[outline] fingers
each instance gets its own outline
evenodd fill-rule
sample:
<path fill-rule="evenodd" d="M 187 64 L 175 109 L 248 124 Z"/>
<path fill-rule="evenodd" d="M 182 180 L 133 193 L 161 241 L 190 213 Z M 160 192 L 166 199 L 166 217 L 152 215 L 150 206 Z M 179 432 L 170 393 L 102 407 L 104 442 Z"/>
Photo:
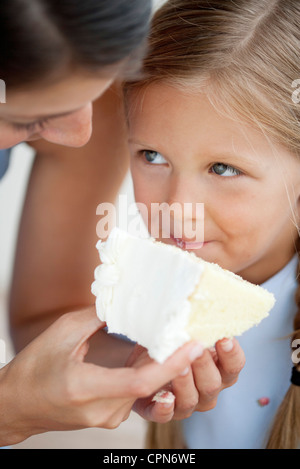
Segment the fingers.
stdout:
<path fill-rule="evenodd" d="M 199 397 L 198 403 L 195 410 L 202 411 L 210 410 L 215 407 L 219 393 L 222 388 L 222 378 L 212 354 L 209 349 L 206 349 L 201 357 L 193 363 L 192 367 L 195 385 L 198 391 Z"/>
<path fill-rule="evenodd" d="M 192 367 L 194 375 L 194 382 L 199 394 L 199 400 L 195 410 L 202 411 L 210 410 L 215 407 L 219 393 L 225 388 L 231 386 L 237 381 L 239 374 L 245 363 L 245 359 L 244 354 L 236 339 L 224 339 L 216 343 L 215 351 L 205 350 L 202 356 L 193 363 Z"/>
<path fill-rule="evenodd" d="M 232 385 L 237 381 L 239 374 L 243 368 L 245 364 L 245 357 L 244 353 L 236 339 L 228 340 L 229 339 L 224 339 L 216 343 L 216 349 L 218 356 L 218 366 L 222 379 L 223 389 Z"/>
<path fill-rule="evenodd" d="M 184 419 L 189 417 L 193 412 L 198 404 L 199 394 L 198 390 L 195 385 L 192 369 L 190 366 L 184 372 L 172 381 L 172 389 L 176 397 L 175 405 L 174 418 L 177 419 Z"/>
<path fill-rule="evenodd" d="M 202 345 L 196 342 L 191 342 L 182 347 L 178 350 L 162 364 L 158 364 L 157 362 L 153 361 L 136 369 L 136 375 L 138 378 L 138 382 L 146 389 L 141 391 L 142 393 L 141 397 L 146 396 L 155 392 L 171 381 L 183 372 L 187 368 L 190 366 L 193 361 L 203 353 L 203 349 Z"/>
<path fill-rule="evenodd" d="M 92 395 L 98 394 L 102 396 L 113 397 L 126 397 L 134 399 L 143 398 L 150 396 L 160 389 L 167 383 L 171 381 L 175 378 L 184 370 L 202 353 L 203 349 L 200 344 L 191 342 L 182 347 L 161 365 L 153 360 L 137 367 L 112 369 L 98 367 L 92 364 L 82 363 L 82 372 L 84 376 L 81 373 L 81 385 L 86 387 Z"/>
<path fill-rule="evenodd" d="M 173 417 L 174 413 L 175 401 L 175 397 L 173 393 L 167 390 L 163 390 L 157 393 L 153 398 L 139 399 L 135 402 L 133 409 L 143 418 L 147 420 L 159 423 L 166 423 L 170 421 Z"/>
<path fill-rule="evenodd" d="M 124 398 L 133 403 L 137 401 L 135 405 L 138 413 L 146 419 L 162 423 L 168 421 L 172 418 L 181 419 L 189 417 L 193 411 L 206 411 L 215 407 L 219 393 L 223 389 L 235 383 L 245 362 L 244 354 L 237 341 L 233 339 L 232 341 L 226 340 L 219 341 L 216 345 L 215 350 L 203 349 L 200 344 L 191 343 L 187 344 L 179 350 L 163 364 L 150 360 L 148 356 L 144 357 L 139 349 L 134 359 L 139 360 L 138 364 L 133 360 L 130 367 L 114 369 L 102 368 L 92 364 L 82 363 L 81 372 L 76 375 L 81 377 L 77 385 L 87 397 L 92 399 L 109 398 Z M 176 397 L 175 405 L 171 403 L 151 402 L 150 396 L 172 381 L 172 390 Z"/>
<path fill-rule="evenodd" d="M 176 402 L 174 414 L 174 419 L 181 419 L 188 418 L 195 410 L 202 411 L 206 411 L 215 407 L 219 393 L 223 389 L 235 383 L 243 366 L 243 353 L 237 341 L 230 341 L 225 339 L 216 344 L 216 348 L 206 349 L 203 353 L 186 372 L 180 375 L 172 381 L 172 389 L 176 397 Z"/>
<path fill-rule="evenodd" d="M 65 313 L 51 325 L 44 333 L 45 334 L 51 335 L 55 334 L 56 343 L 64 344 L 60 351 L 74 351 L 75 354 L 78 347 L 79 349 L 82 344 L 88 340 L 93 334 L 106 325 L 104 322 L 100 321 L 96 314 L 95 306 L 76 311 Z"/>

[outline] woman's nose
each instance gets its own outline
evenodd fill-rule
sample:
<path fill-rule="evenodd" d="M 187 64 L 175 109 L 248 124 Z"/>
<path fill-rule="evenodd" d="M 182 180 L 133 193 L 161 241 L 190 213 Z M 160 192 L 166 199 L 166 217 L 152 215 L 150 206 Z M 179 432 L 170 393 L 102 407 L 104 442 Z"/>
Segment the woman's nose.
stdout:
<path fill-rule="evenodd" d="M 41 137 L 50 142 L 73 147 L 80 147 L 86 144 L 90 139 L 92 131 L 92 104 L 90 103 L 82 108 L 66 116 L 64 116 L 51 120 L 48 125 L 40 134 Z"/>

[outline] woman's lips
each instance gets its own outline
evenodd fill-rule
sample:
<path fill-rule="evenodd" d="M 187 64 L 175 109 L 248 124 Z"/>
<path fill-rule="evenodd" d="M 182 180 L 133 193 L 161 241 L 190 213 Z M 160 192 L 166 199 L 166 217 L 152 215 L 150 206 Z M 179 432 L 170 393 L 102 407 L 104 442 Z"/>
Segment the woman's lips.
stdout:
<path fill-rule="evenodd" d="M 171 235 L 171 238 L 176 244 L 179 248 L 189 250 L 196 250 L 200 249 L 209 243 L 207 242 L 193 242 L 185 240 L 180 238 L 176 238 Z"/>

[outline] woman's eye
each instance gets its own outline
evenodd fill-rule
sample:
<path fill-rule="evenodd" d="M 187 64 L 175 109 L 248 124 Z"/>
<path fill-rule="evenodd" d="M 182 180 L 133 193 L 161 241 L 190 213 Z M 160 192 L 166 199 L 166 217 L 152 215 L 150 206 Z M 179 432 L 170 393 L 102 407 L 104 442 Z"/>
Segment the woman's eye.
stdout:
<path fill-rule="evenodd" d="M 33 133 L 35 131 L 37 123 L 27 124 L 18 124 L 16 123 L 12 126 L 18 131 L 26 131 L 28 133 Z"/>
<path fill-rule="evenodd" d="M 212 172 L 220 176 L 224 176 L 227 177 L 232 176 L 236 176 L 242 174 L 239 170 L 231 166 L 221 163 L 217 163 L 212 166 Z"/>
<path fill-rule="evenodd" d="M 161 154 L 155 151 L 149 150 L 145 150 L 144 149 L 143 154 L 147 162 L 153 164 L 158 164 L 156 165 L 162 164 L 166 164 L 167 162 Z"/>
<path fill-rule="evenodd" d="M 14 123 L 13 125 L 16 130 L 20 131 L 24 131 L 24 130 L 31 134 L 32 133 L 43 130 L 45 126 L 48 122 L 48 119 L 41 119 L 40 121 L 32 122 L 34 123 L 22 124 Z"/>

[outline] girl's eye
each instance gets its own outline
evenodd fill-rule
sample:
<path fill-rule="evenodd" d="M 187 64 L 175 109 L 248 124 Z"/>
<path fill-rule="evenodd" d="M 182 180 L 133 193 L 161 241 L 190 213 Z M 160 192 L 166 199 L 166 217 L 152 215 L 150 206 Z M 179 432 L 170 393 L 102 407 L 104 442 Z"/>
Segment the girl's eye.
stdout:
<path fill-rule="evenodd" d="M 212 172 L 216 174 L 216 175 L 228 177 L 231 176 L 235 176 L 243 174 L 237 169 L 231 166 L 221 163 L 217 163 L 212 166 Z"/>
<path fill-rule="evenodd" d="M 148 163 L 160 165 L 161 164 L 166 164 L 167 162 L 161 154 L 155 151 L 149 150 L 145 150 L 142 152 L 145 158 Z"/>

